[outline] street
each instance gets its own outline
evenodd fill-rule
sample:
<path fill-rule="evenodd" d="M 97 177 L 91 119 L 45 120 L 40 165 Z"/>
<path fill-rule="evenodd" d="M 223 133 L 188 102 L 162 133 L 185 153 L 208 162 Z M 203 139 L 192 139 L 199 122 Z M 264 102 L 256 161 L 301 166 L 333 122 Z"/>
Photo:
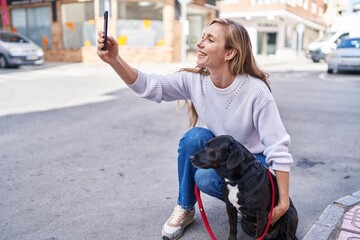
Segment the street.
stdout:
<path fill-rule="evenodd" d="M 161 229 L 176 203 L 177 193 L 177 144 L 187 127 L 186 110 L 180 109 L 176 102 L 159 104 L 138 98 L 123 84 L 110 67 L 103 65 L 67 64 L 55 64 L 42 67 L 28 67 L 0 70 L 0 240 L 41 239 L 75 239 L 120 239 L 160 239 Z M 327 74 L 325 64 L 306 63 L 298 66 L 269 66 L 264 68 L 269 72 L 272 90 L 285 126 L 292 139 L 291 149 L 294 159 L 291 172 L 290 195 L 298 211 L 300 220 L 297 235 L 301 240 L 327 206 L 337 199 L 360 189 L 360 149 L 360 74 Z M 211 226 L 218 239 L 227 239 L 228 227 L 225 205 L 217 200 L 203 195 L 204 206 Z M 209 239 L 198 211 L 195 222 L 184 234 L 182 239 Z M 176 64 L 152 65 L 138 65 L 145 71 L 170 73 L 179 69 Z M 241 239 L 246 239 L 240 232 Z"/>

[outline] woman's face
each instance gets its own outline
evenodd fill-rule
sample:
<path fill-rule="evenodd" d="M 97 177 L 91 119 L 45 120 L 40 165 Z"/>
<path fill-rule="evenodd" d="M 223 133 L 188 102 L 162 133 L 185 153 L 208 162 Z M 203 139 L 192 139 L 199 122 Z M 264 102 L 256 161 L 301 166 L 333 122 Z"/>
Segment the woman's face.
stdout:
<path fill-rule="evenodd" d="M 226 64 L 227 61 L 225 59 L 227 51 L 225 48 L 225 27 L 219 23 L 215 23 L 206 27 L 202 34 L 202 38 L 197 45 L 198 49 L 197 60 L 197 65 L 201 67 L 206 67 L 210 69 L 213 68 L 218 68 Z"/>

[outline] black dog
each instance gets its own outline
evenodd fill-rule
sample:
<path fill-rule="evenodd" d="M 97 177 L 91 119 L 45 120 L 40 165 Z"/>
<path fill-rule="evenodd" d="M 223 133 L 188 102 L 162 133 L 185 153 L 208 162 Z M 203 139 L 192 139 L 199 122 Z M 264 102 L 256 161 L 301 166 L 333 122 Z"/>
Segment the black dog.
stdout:
<path fill-rule="evenodd" d="M 242 214 L 241 225 L 245 233 L 255 238 L 259 238 L 263 234 L 266 229 L 269 213 L 271 208 L 272 190 L 270 179 L 267 170 L 245 147 L 230 136 L 226 135 L 222 135 L 214 138 L 206 143 L 204 150 L 196 153 L 190 157 L 192 164 L 196 167 L 205 169 L 212 168 L 216 171 L 218 175 L 224 179 L 225 183 L 223 187 L 223 192 L 230 224 L 230 233 L 229 240 L 237 240 L 237 210 Z M 298 223 L 298 214 L 290 198 L 290 209 L 273 225 L 271 225 L 265 237 L 267 239 L 280 239 L 286 240 L 297 239 L 295 235 Z M 277 185 L 275 176 L 271 174 L 274 183 L 275 199 L 275 207 L 279 198 Z"/>

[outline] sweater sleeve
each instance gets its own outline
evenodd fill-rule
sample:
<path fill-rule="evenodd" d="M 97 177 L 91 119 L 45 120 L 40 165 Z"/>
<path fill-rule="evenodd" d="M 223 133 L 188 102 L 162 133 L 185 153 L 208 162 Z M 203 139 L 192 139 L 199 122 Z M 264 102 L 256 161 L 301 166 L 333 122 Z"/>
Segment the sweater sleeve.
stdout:
<path fill-rule="evenodd" d="M 254 121 L 257 129 L 258 129 L 260 137 L 260 141 L 265 145 L 264 154 L 266 157 L 266 162 L 271 166 L 273 170 L 278 170 L 288 172 L 290 171 L 290 166 L 293 161 L 292 155 L 289 153 L 290 137 L 288 133 L 287 133 L 283 124 L 277 107 L 274 98 L 268 96 L 258 107 L 254 113 Z"/>
<path fill-rule="evenodd" d="M 181 71 L 183 72 L 177 72 L 173 74 L 167 75 L 148 74 L 138 71 L 138 76 L 134 84 L 128 86 L 136 93 L 137 96 L 158 102 L 165 101 L 170 101 L 186 99 L 190 99 L 190 92 L 189 88 L 188 81 L 192 79 L 192 73 Z"/>

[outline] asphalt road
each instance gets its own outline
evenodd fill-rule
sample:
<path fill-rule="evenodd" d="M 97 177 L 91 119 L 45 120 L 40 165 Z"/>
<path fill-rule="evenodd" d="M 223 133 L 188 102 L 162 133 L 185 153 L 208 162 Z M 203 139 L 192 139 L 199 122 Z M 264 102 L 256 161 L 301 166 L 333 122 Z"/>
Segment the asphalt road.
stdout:
<path fill-rule="evenodd" d="M 178 109 L 177 102 L 159 104 L 138 98 L 118 80 L 110 68 L 78 64 L 54 65 L 49 67 L 0 70 L 0 239 L 8 240 L 27 239 L 51 240 L 60 239 L 160 239 L 161 227 L 175 206 L 177 194 L 176 159 L 177 142 L 187 127 L 186 111 Z M 281 66 L 269 68 L 273 92 L 285 125 L 292 138 L 291 151 L 295 160 L 291 174 L 291 196 L 298 210 L 300 218 L 298 237 L 302 238 L 327 206 L 337 199 L 360 189 L 359 145 L 360 141 L 360 75 L 345 74 L 327 75 L 321 65 L 287 67 Z M 203 195 L 204 206 L 215 235 L 220 239 L 227 239 L 228 226 L 224 203 Z M 209 239 L 198 213 L 195 223 L 185 233 L 182 239 Z M 163 73 L 176 71 L 179 67 L 174 65 L 143 65 L 143 69 Z M 239 239 L 246 239 L 240 232 Z"/>

